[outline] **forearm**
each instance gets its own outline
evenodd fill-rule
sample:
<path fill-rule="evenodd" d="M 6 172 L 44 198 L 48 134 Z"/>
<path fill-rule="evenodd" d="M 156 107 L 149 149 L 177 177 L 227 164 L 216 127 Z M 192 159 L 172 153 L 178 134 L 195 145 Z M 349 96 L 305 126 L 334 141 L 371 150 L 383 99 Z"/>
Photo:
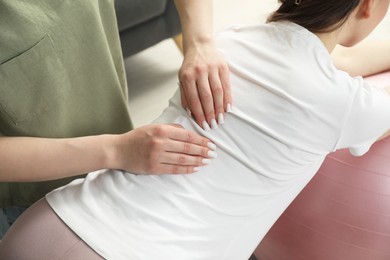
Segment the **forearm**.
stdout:
<path fill-rule="evenodd" d="M 174 0 L 179 13 L 182 26 L 183 36 L 183 41 L 184 53 L 188 48 L 195 47 L 199 44 L 209 43 L 213 43 L 213 1 L 211 0 Z"/>
<path fill-rule="evenodd" d="M 224 113 L 232 106 L 232 100 L 228 65 L 223 57 L 216 47 L 214 39 L 213 20 L 213 0 L 174 0 L 179 12 L 183 31 L 183 46 L 184 56 L 183 63 L 179 71 L 178 75 L 180 86 L 181 100 L 182 106 L 190 111 L 196 122 L 206 130 L 211 128 L 216 129 L 219 124 L 224 124 Z"/>
<path fill-rule="evenodd" d="M 332 57 L 335 63 L 336 67 L 347 72 L 352 76 L 367 76 L 385 71 L 390 70 L 390 39 L 386 39 L 382 40 L 367 40 L 362 42 L 355 46 L 347 48 L 338 45 L 332 53 Z"/>
<path fill-rule="evenodd" d="M 22 137 L 0 137 L 0 182 L 8 181 L 15 182 L 20 182 L 49 180 L 79 175 L 101 169 L 119 169 L 138 174 L 171 174 L 192 173 L 196 171 L 198 167 L 206 165 L 210 158 L 215 158 L 215 145 L 208 139 L 177 125 L 152 124 L 144 126 L 119 135 L 102 135 L 63 139 L 57 139 Z"/>
<path fill-rule="evenodd" d="M 66 177 L 74 176 L 100 169 L 109 167 L 110 147 L 111 140 L 115 136 L 105 135 L 64 139 L 52 139 L 24 137 L 0 137 L 0 181 L 38 181 L 56 179 Z"/>

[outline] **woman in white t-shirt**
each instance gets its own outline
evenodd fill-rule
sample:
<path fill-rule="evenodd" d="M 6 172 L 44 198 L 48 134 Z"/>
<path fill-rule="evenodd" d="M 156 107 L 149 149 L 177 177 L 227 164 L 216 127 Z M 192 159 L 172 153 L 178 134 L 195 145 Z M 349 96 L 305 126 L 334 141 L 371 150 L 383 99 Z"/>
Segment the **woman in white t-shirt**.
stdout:
<path fill-rule="evenodd" d="M 390 134 L 390 90 L 380 90 L 371 86 L 360 77 L 353 77 L 335 68 L 330 55 L 336 45 L 353 46 L 367 36 L 383 18 L 389 6 L 389 0 L 284 0 L 277 11 L 269 17 L 269 24 L 231 28 L 218 34 L 217 44 L 230 65 L 234 105 L 225 118 L 225 124 L 214 130 L 204 132 L 182 108 L 178 92 L 172 99 L 169 106 L 156 122 L 176 122 L 211 139 L 218 147 L 218 157 L 207 166 L 190 175 L 143 176 L 130 174 L 119 170 L 107 170 L 91 173 L 86 177 L 54 191 L 26 212 L 14 225 L 0 244 L 0 259 L 143 259 L 229 259 L 234 260 L 247 259 L 272 225 L 313 176 L 328 153 L 341 148 L 349 148 L 354 155 L 363 155 L 376 140 Z M 365 61 L 370 67 L 362 66 L 361 74 L 390 70 L 390 57 L 372 55 Z M 390 45 L 388 41 L 369 51 L 388 51 Z M 338 66 L 342 67 L 350 60 L 342 58 Z"/>

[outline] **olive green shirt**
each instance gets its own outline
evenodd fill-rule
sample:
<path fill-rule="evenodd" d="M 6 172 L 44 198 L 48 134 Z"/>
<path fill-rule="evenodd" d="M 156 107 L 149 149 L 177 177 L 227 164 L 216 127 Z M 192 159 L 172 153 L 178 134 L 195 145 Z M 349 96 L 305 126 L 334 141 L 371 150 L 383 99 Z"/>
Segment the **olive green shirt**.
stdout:
<path fill-rule="evenodd" d="M 0 136 L 23 136 L 63 138 L 110 133 L 124 133 L 132 128 L 127 105 L 127 87 L 113 0 L 0 0 Z M 69 182 L 71 178 L 37 183 L 0 183 L 0 207 L 13 206 L 28 206 L 53 189 Z"/>

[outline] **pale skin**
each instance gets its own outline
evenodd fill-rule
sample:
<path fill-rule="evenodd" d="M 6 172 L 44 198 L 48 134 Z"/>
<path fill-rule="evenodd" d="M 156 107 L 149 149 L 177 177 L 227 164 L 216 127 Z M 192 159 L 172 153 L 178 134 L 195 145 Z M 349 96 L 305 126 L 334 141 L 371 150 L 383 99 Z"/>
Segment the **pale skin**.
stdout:
<path fill-rule="evenodd" d="M 320 39 L 328 50 L 332 55 L 336 66 L 340 69 L 344 70 L 352 76 L 368 76 L 377 73 L 390 70 L 390 56 L 385 54 L 390 53 L 390 40 L 367 41 L 363 41 L 375 28 L 383 19 L 386 14 L 389 7 L 390 0 L 363 0 L 359 5 L 352 13 L 341 27 L 329 33 L 318 33 L 316 34 Z M 390 135 L 389 129 L 380 139 L 382 139 Z M 384 89 L 390 96 L 390 86 Z"/>
<path fill-rule="evenodd" d="M 386 59 L 385 54 L 390 54 L 390 38 L 386 39 L 364 40 L 351 48 L 347 48 L 340 45 L 336 46 L 332 53 L 333 58 L 336 66 L 341 70 L 348 71 L 351 76 L 369 76 L 377 73 L 382 72 L 389 70 L 390 66 L 390 58 Z"/>
<path fill-rule="evenodd" d="M 183 63 L 179 71 L 179 79 L 181 91 L 181 100 L 183 107 L 188 109 L 198 124 L 206 130 L 218 128 L 218 124 L 224 124 L 224 114 L 232 104 L 232 100 L 230 87 L 229 70 L 226 62 L 216 48 L 213 35 L 213 22 L 212 18 L 213 6 L 213 1 L 209 0 L 175 0 L 176 6 L 180 14 L 183 32 L 183 38 L 184 58 Z"/>

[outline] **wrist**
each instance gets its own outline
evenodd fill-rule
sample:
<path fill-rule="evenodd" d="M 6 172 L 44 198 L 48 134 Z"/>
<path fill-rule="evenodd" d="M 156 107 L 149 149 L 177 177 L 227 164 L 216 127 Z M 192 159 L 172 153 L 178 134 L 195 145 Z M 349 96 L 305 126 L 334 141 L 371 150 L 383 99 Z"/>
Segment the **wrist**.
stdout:
<path fill-rule="evenodd" d="M 214 45 L 214 38 L 210 35 L 200 35 L 202 36 L 197 36 L 187 37 L 183 36 L 183 43 L 184 49 L 198 48 L 202 46 L 209 45 Z"/>
<path fill-rule="evenodd" d="M 121 135 L 103 135 L 101 136 L 102 140 L 102 158 L 102 168 L 107 169 L 120 169 L 122 168 L 120 162 L 119 157 L 120 159 L 120 143 Z"/>
<path fill-rule="evenodd" d="M 104 156 L 104 160 L 105 168 L 111 169 L 128 170 L 128 165 L 134 164 L 133 159 L 139 151 L 135 150 L 134 147 L 137 147 L 137 138 L 135 132 L 137 131 L 130 131 L 124 134 L 110 135 L 105 135 Z"/>
<path fill-rule="evenodd" d="M 190 46 L 193 46 L 207 44 L 212 44 L 214 41 L 214 37 L 210 34 L 204 34 L 195 36 L 193 35 L 189 36 L 183 35 L 183 39 L 184 43 Z"/>

